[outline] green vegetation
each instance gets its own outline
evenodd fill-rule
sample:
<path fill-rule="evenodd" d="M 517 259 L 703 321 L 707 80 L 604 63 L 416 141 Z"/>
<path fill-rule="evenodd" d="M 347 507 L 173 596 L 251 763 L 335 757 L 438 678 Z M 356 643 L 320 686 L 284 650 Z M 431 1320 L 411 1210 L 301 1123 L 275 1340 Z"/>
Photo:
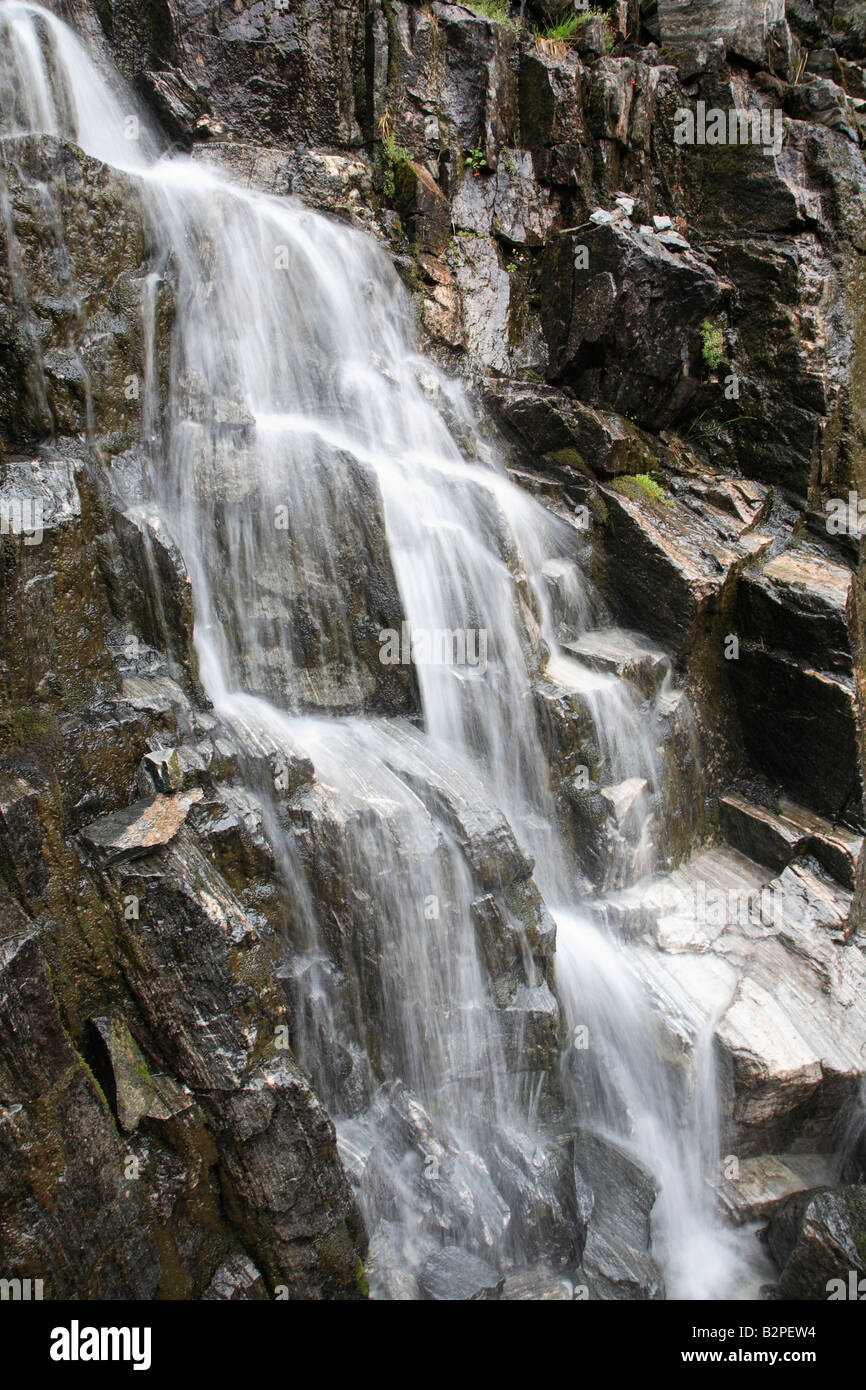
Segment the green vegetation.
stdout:
<path fill-rule="evenodd" d="M 637 474 L 616 478 L 614 485 L 616 489 L 634 500 L 648 500 L 655 504 L 672 505 L 672 500 L 662 487 L 648 474 Z"/>
<path fill-rule="evenodd" d="M 714 405 L 707 408 L 693 420 L 686 434 L 687 439 L 693 438 L 699 442 L 716 438 L 731 426 L 743 421 L 755 417 L 744 415 L 731 416 L 727 419 L 713 418 L 713 414 L 719 407 Z"/>
<path fill-rule="evenodd" d="M 569 14 L 550 24 L 542 30 L 536 30 L 535 35 L 536 41 L 555 50 L 562 51 L 578 38 L 581 27 L 591 20 L 602 20 L 605 26 L 605 48 L 609 53 L 614 46 L 615 36 L 608 13 L 598 7 L 594 7 L 579 14 Z"/>
<path fill-rule="evenodd" d="M 369 1281 L 362 1261 L 359 1257 L 356 1263 L 354 1276 L 356 1287 L 361 1295 L 366 1299 L 369 1295 Z"/>
<path fill-rule="evenodd" d="M 705 318 L 700 327 L 703 359 L 710 370 L 716 370 L 722 359 L 724 348 L 724 333 L 722 327 Z"/>
<path fill-rule="evenodd" d="M 465 167 L 470 168 L 476 177 L 480 176 L 481 172 L 485 170 L 489 167 L 484 153 L 480 146 L 470 150 L 465 153 L 464 163 Z"/>
<path fill-rule="evenodd" d="M 611 24 L 610 16 L 608 12 L 598 7 L 593 7 L 576 16 L 578 25 L 583 24 L 590 20 L 595 19 L 603 20 L 609 28 Z"/>
<path fill-rule="evenodd" d="M 383 192 L 388 201 L 393 201 L 395 190 L 395 172 L 397 165 L 411 159 L 411 153 L 399 144 L 394 134 L 393 119 L 390 112 L 386 111 L 379 120 L 379 129 L 381 141 L 381 151 L 383 186 Z"/>
<path fill-rule="evenodd" d="M 575 38 L 582 22 L 587 16 L 568 15 L 551 24 L 544 29 L 536 31 L 536 38 L 549 43 L 568 43 Z"/>
<path fill-rule="evenodd" d="M 468 6 L 480 15 L 513 28 L 517 28 L 518 22 L 512 18 L 509 12 L 509 5 L 501 0 L 467 0 Z"/>

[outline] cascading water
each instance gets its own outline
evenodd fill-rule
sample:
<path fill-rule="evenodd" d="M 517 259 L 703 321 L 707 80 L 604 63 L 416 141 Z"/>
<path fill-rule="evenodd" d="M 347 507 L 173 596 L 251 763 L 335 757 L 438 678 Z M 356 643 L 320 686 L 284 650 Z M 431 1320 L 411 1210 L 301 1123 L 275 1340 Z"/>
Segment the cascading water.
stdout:
<path fill-rule="evenodd" d="M 72 30 L 35 5 L 0 5 L 0 106 L 5 134 L 45 132 L 71 138 L 89 154 L 136 176 L 157 251 L 141 293 L 147 335 L 145 433 L 150 446 L 151 506 L 178 541 L 192 580 L 201 678 L 217 712 L 250 742 L 302 751 L 314 764 L 313 812 L 342 828 L 330 872 L 346 883 L 363 946 L 338 947 L 273 806 L 264 809 L 294 908 L 288 969 L 297 1010 L 297 1049 L 336 1117 L 350 1171 L 355 1163 L 367 1219 L 389 1230 L 391 1259 L 417 1271 L 433 1239 L 418 1219 L 417 1155 L 401 1149 L 382 1113 L 381 1082 L 403 1081 L 430 1160 L 444 1158 L 451 1186 L 436 1210 L 447 1238 L 512 1263 L 526 1262 L 526 1228 L 517 1217 L 521 1190 L 571 1220 L 548 1187 L 533 1089 L 512 1065 L 474 921 L 480 889 L 438 788 L 484 810 L 500 839 L 511 825 L 557 926 L 556 981 L 568 1025 L 587 1025 L 594 1049 L 572 1067 L 594 1125 L 628 1143 L 660 1183 L 655 1234 L 671 1297 L 725 1296 L 736 1286 L 739 1258 L 714 1213 L 708 1183 L 717 1131 L 709 1036 L 696 1051 L 706 1064 L 685 1110 L 655 1045 L 653 1017 L 626 947 L 579 912 L 581 881 L 561 830 L 555 785 L 532 687 L 543 674 L 581 693 L 592 718 L 607 782 L 638 778 L 644 788 L 623 871 L 629 879 L 652 865 L 651 802 L 663 779 L 657 751 L 630 688 L 573 660 L 559 645 L 545 575 L 554 561 L 572 632 L 586 627 L 593 607 L 575 560 L 575 533 L 514 486 L 482 436 L 462 391 L 412 350 L 408 298 L 386 257 L 371 240 L 291 202 L 246 192 L 189 159 L 163 160 L 117 77 L 100 74 Z M 475 661 L 415 660 L 423 728 L 414 727 L 399 699 L 382 713 L 380 635 L 365 630 L 346 579 L 345 555 L 391 566 L 399 599 L 394 630 L 471 635 Z M 170 401 L 157 398 L 154 303 L 162 276 L 170 280 L 175 303 Z M 386 555 L 375 557 L 374 515 L 383 512 Z M 530 988 L 542 987 L 525 944 Z"/>

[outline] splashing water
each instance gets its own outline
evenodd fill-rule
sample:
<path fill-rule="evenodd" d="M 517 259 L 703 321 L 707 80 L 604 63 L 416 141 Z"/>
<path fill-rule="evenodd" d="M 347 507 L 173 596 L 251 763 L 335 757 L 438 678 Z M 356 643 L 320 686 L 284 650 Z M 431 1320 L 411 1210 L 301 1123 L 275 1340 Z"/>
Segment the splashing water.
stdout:
<path fill-rule="evenodd" d="M 0 117 L 6 137 L 38 131 L 74 140 L 91 156 L 135 176 L 158 254 L 141 290 L 146 337 L 144 432 L 151 462 L 152 504 L 177 541 L 192 579 L 200 676 L 217 712 L 251 744 L 300 749 L 316 768 L 308 808 L 314 836 L 329 826 L 329 880 L 313 880 L 269 803 L 265 818 L 294 908 L 288 969 L 297 1011 L 296 1048 L 338 1121 L 348 1162 L 355 1156 L 367 1222 L 392 1229 L 397 1258 L 418 1270 L 432 1240 L 418 1215 L 417 1153 L 393 1145 L 394 1117 L 383 1112 L 381 1083 L 399 1078 L 418 1101 L 403 1102 L 402 1122 L 423 1135 L 420 1157 L 442 1155 L 452 1187 L 436 1196 L 440 1232 L 495 1259 L 527 1262 L 519 1193 L 559 1210 L 540 1155 L 536 1089 L 513 1064 L 476 922 L 482 892 L 461 831 L 461 815 L 474 817 L 493 844 L 521 859 L 510 832 L 534 862 L 534 878 L 557 925 L 556 982 L 568 1027 L 587 1022 L 598 1046 L 580 1081 L 596 1128 L 624 1138 L 657 1179 L 656 1243 L 671 1297 L 727 1297 L 736 1283 L 739 1255 L 715 1215 L 707 1183 L 718 1135 L 710 1028 L 698 1041 L 695 1096 L 682 1104 L 664 1062 L 632 951 L 579 913 L 581 880 L 560 827 L 557 787 L 533 690 L 541 677 L 581 696 L 591 716 L 606 782 L 642 779 L 642 813 L 621 868 L 628 882 L 653 864 L 650 804 L 664 777 L 659 754 L 633 691 L 614 677 L 600 677 L 561 650 L 545 575 L 557 569 L 573 634 L 590 622 L 593 602 L 581 577 L 574 531 L 512 484 L 459 386 L 418 355 L 411 340 L 409 300 L 387 258 L 369 238 L 287 201 L 242 190 L 191 159 L 166 160 L 119 78 L 100 71 L 69 27 L 35 5 L 0 4 Z M 382 628 L 463 640 L 463 660 L 415 660 L 423 729 L 414 728 L 408 685 L 383 683 L 382 637 L 358 610 L 355 591 L 376 591 Z M 174 299 L 170 400 L 160 400 L 156 370 L 157 294 L 164 285 Z M 546 986 L 520 923 L 522 990 L 542 995 Z M 334 928 L 316 906 L 336 882 L 346 891 Z"/>

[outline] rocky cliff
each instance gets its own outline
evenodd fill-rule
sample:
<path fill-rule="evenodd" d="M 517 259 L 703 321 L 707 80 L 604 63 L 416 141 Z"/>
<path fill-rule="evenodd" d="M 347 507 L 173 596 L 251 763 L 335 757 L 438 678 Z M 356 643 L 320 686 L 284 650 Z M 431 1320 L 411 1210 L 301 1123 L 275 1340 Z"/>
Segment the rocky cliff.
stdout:
<path fill-rule="evenodd" d="M 672 914 L 668 900 L 638 901 L 613 847 L 627 837 L 635 789 L 605 785 L 586 700 L 548 669 L 534 690 L 557 778 L 557 803 L 590 895 L 606 893 L 606 917 L 653 949 L 685 992 L 708 960 L 699 1005 L 714 1017 L 730 1169 L 719 1195 L 733 1222 L 768 1221 L 780 1296 L 820 1298 L 839 1261 L 863 1273 L 861 1080 L 866 1072 L 863 700 L 866 696 L 866 572 L 859 557 L 860 497 L 866 497 L 866 17 L 858 3 L 622 1 L 601 6 L 414 3 L 409 0 L 72 1 L 49 6 L 124 74 L 169 147 L 220 166 L 245 187 L 294 198 L 379 240 L 413 298 L 423 350 L 466 385 L 517 483 L 571 529 L 599 611 L 591 632 L 559 634 L 588 668 L 625 677 L 650 713 L 669 768 L 657 805 L 657 862 L 678 892 L 776 893 L 773 924 Z M 2 1273 L 45 1279 L 52 1298 L 363 1298 L 388 1232 L 365 1230 L 355 1199 L 392 1210 L 391 1168 L 378 1151 L 338 1155 L 328 1079 L 314 1084 L 295 1058 L 309 1017 L 285 941 L 301 938 L 273 827 L 291 828 L 352 1009 L 372 1019 L 385 1008 L 373 906 L 347 879 L 353 819 L 329 802 L 304 748 L 249 747 L 214 709 L 201 683 L 190 575 L 175 541 L 145 501 L 150 401 L 175 389 L 170 345 L 178 285 L 170 273 L 150 281 L 150 337 L 142 327 L 141 288 L 154 268 L 154 229 L 124 173 L 55 135 L 4 135 L 0 269 L 0 556 L 0 1165 Z M 543 1275 L 489 1273 L 496 1223 L 452 1269 L 447 1254 L 481 1218 L 424 1193 L 418 1208 L 447 1251 L 390 1296 L 466 1296 L 559 1297 L 566 1277 L 602 1297 L 657 1297 L 663 1286 L 648 1252 L 652 1185 L 584 1137 L 565 1160 L 553 932 L 526 861 L 501 817 L 429 766 L 421 799 L 449 821 L 475 875 L 473 921 L 507 1026 L 507 1066 L 537 1083 L 558 1141 L 544 1210 L 510 1153 L 490 1162 L 501 1191 L 512 1173 L 511 1227 Z M 335 489 L 360 497 L 366 528 L 335 537 L 335 570 L 353 599 L 352 638 L 362 676 L 322 665 L 336 636 L 315 623 L 325 580 L 310 575 L 291 616 L 292 666 L 267 668 L 308 709 L 418 717 L 414 676 L 362 656 L 399 605 L 378 498 L 348 457 Z M 427 1153 L 435 1142 L 384 1040 L 373 1070 L 387 1083 L 382 1146 Z M 661 998 L 663 1050 L 688 1087 L 699 1028 L 679 998 Z M 245 421 L 187 381 L 186 404 L 241 437 Z M 635 1206 L 627 1239 L 608 1222 L 624 1186 Z M 336 1090 L 355 1065 L 348 1050 L 329 1058 Z M 271 578 L 260 575 L 256 612 L 265 612 Z M 411 758 L 396 738 L 389 766 Z M 554 610 L 561 575 L 547 573 Z"/>

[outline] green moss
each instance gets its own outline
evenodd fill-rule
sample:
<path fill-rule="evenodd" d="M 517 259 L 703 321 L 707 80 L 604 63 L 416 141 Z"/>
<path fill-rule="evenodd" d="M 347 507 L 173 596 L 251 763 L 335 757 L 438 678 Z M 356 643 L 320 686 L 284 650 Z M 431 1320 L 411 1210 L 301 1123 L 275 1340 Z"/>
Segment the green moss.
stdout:
<path fill-rule="evenodd" d="M 42 708 L 25 706 L 17 708 L 7 706 L 0 709 L 0 744 L 7 748 L 14 745 L 23 746 L 35 743 L 47 743 L 56 744 L 61 741 L 61 732 L 59 722 L 53 714 Z"/>
<path fill-rule="evenodd" d="M 724 333 L 721 326 L 705 318 L 700 327 L 703 360 L 711 370 L 716 370 L 722 359 L 724 348 Z"/>
<path fill-rule="evenodd" d="M 554 452 L 549 456 L 552 462 L 561 467 L 573 469 L 582 473 L 588 473 L 589 469 L 583 457 L 575 447 L 565 447 Z"/>
<path fill-rule="evenodd" d="M 598 493 L 594 492 L 588 497 L 588 503 L 591 514 L 598 525 L 609 528 L 611 525 L 609 509 L 603 498 Z"/>
<path fill-rule="evenodd" d="M 380 152 L 383 169 L 383 193 L 390 202 L 395 199 L 397 175 L 400 167 L 411 163 L 411 153 L 398 143 L 392 129 L 383 119 Z"/>
<path fill-rule="evenodd" d="M 648 500 L 656 505 L 660 504 L 671 505 L 672 500 L 661 486 L 648 474 L 637 474 L 616 479 L 613 485 L 618 491 L 635 500 Z"/>
<path fill-rule="evenodd" d="M 369 1282 L 362 1260 L 358 1257 L 355 1268 L 355 1285 L 362 1297 L 369 1298 Z"/>

